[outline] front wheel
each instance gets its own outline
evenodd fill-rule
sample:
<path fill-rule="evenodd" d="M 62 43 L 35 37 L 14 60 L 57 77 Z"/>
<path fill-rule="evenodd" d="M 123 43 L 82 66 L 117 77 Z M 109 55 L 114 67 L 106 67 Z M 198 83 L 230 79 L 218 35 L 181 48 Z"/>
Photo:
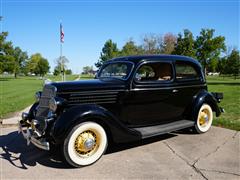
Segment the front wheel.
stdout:
<path fill-rule="evenodd" d="M 64 140 L 63 149 L 63 154 L 66 161 L 71 165 L 75 167 L 79 167 L 89 165 L 95 163 L 104 153 L 107 147 L 107 136 L 105 131 L 104 128 L 100 125 L 94 122 L 85 122 L 75 126 L 68 135 L 66 139 Z"/>
<path fill-rule="evenodd" d="M 213 119 L 213 115 L 212 108 L 207 104 L 203 104 L 200 109 L 198 115 L 197 120 L 195 124 L 195 129 L 197 132 L 198 133 L 203 133 L 207 132 L 210 128 L 212 124 Z"/>

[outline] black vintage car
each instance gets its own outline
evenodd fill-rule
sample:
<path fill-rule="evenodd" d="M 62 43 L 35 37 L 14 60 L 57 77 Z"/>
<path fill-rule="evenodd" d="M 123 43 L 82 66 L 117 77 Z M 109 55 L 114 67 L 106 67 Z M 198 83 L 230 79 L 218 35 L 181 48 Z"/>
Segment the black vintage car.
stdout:
<path fill-rule="evenodd" d="M 99 71 L 95 79 L 67 82 L 56 82 L 45 85 L 42 92 L 36 92 L 36 101 L 33 105 L 28 113 L 23 113 L 22 118 L 19 122 L 19 128 L 23 135 L 27 139 L 28 145 L 31 141 L 35 146 L 49 151 L 51 146 L 57 145 L 61 145 L 65 160 L 71 165 L 76 167 L 89 165 L 97 161 L 104 153 L 109 142 L 119 143 L 135 141 L 146 138 L 186 128 L 193 128 L 198 133 L 204 133 L 210 129 L 213 119 L 213 110 L 218 117 L 224 110 L 217 105 L 223 97 L 223 93 L 209 93 L 207 90 L 206 80 L 201 66 L 197 60 L 188 57 L 169 55 L 159 55 L 155 56 L 137 56 L 121 57 L 110 60 L 105 63 Z"/>

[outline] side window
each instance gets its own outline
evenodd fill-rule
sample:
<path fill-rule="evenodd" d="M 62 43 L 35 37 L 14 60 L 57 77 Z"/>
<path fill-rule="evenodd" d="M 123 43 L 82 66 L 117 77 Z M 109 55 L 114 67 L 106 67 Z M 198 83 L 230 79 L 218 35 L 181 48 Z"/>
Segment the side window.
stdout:
<path fill-rule="evenodd" d="M 171 80 L 173 77 L 172 65 L 170 63 L 162 62 L 158 62 L 154 63 L 148 63 L 141 66 L 137 71 L 135 75 L 135 80 L 139 82 L 144 82 L 157 81 L 155 82 L 167 81 Z"/>
<path fill-rule="evenodd" d="M 199 76 L 195 68 L 190 64 L 182 62 L 176 62 L 176 79 L 179 80 L 198 80 L 199 78 Z"/>

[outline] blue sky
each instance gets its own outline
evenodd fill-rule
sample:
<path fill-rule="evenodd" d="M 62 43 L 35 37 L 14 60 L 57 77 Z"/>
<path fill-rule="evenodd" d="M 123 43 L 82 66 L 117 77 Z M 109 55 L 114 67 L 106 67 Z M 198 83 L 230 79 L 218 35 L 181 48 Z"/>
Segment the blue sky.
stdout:
<path fill-rule="evenodd" d="M 54 61 L 58 57 L 60 52 L 59 37 L 59 24 L 61 19 L 63 25 L 65 36 L 65 41 L 63 45 L 63 53 L 70 61 L 68 65 L 75 73 L 81 72 L 83 66 L 92 65 L 98 60 L 101 50 L 105 41 L 111 38 L 121 48 L 129 38 L 133 38 L 135 42 L 139 44 L 143 35 L 149 33 L 163 34 L 170 32 L 177 34 L 187 28 L 191 30 L 196 37 L 202 28 L 213 28 L 216 30 L 215 35 L 222 35 L 226 37 L 226 45 L 239 48 L 240 43 L 239 20 L 239 0 L 178 0 L 148 0 L 97 0 L 41 0 L 1 0 L 1 14 L 4 18 L 1 25 L 3 31 L 8 31 L 9 35 L 8 40 L 12 41 L 15 46 L 19 46 L 30 55 L 34 53 L 39 52 L 49 60 L 52 70 L 55 65 Z"/>

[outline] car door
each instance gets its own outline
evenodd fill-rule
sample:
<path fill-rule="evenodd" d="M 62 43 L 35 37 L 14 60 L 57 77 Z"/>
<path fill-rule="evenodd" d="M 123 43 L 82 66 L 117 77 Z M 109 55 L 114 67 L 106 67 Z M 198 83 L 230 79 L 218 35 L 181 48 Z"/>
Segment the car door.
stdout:
<path fill-rule="evenodd" d="M 187 113 L 191 113 L 187 110 L 192 109 L 192 103 L 196 94 L 202 89 L 206 89 L 206 83 L 204 79 L 203 75 L 200 69 L 200 67 L 196 66 L 194 63 L 182 61 L 180 60 L 176 60 L 174 65 L 175 69 L 175 87 L 177 95 L 175 100 L 180 108 L 179 110 L 181 113 L 183 118 L 189 117 L 189 114 L 184 114 Z"/>
<path fill-rule="evenodd" d="M 175 90 L 173 82 L 174 82 L 174 70 L 173 65 L 171 61 L 158 61 L 148 62 L 148 61 L 139 65 L 135 72 L 133 79 L 132 86 L 130 90 L 126 96 L 124 100 L 123 107 L 122 119 L 128 122 L 128 126 L 144 126 L 165 123 L 171 121 L 177 120 L 179 115 L 179 107 L 176 106 L 175 99 Z"/>

